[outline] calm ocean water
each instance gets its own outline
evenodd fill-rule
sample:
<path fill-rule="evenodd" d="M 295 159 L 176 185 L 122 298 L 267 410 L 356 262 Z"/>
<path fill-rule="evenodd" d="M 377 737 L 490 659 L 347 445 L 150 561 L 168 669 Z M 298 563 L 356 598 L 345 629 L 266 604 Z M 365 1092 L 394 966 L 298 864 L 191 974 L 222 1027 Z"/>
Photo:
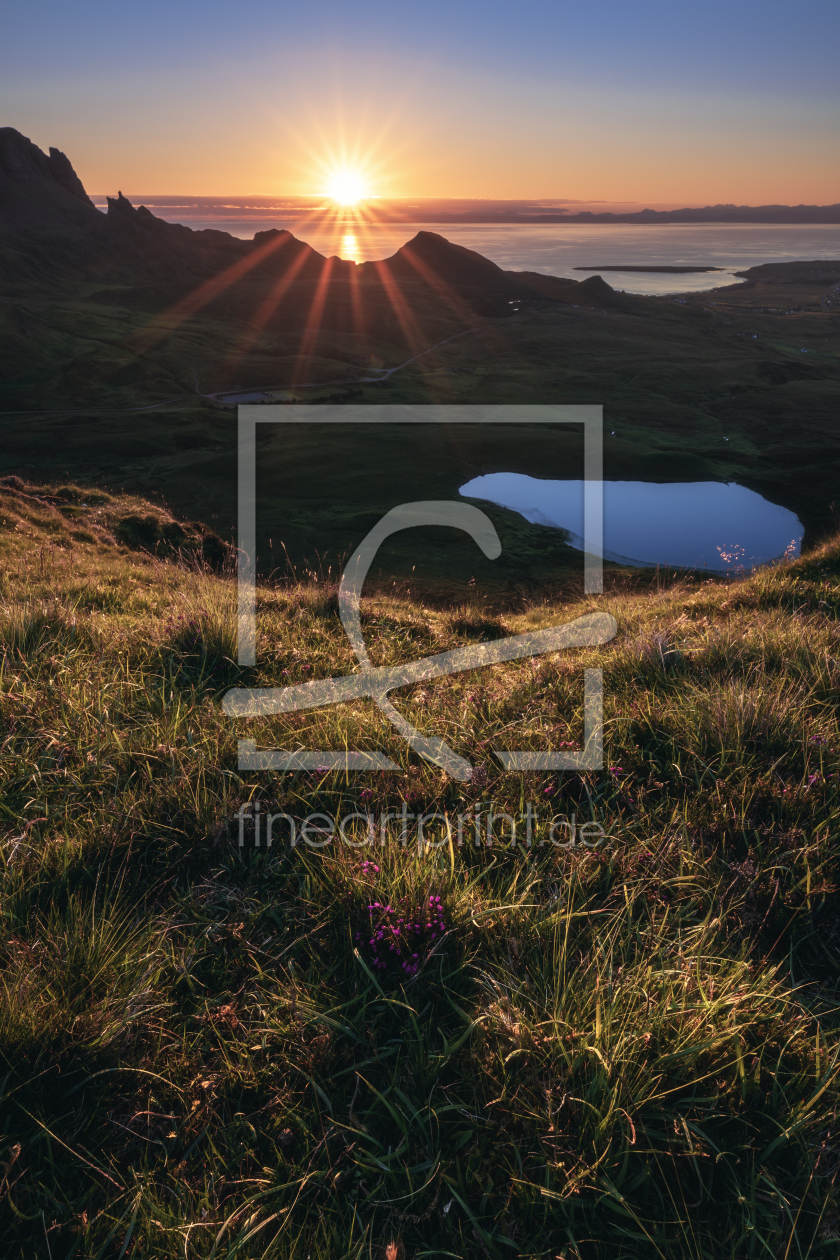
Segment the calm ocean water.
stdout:
<path fill-rule="evenodd" d="M 684 265 L 721 267 L 724 271 L 693 275 L 607 273 L 605 277 L 614 288 L 636 293 L 653 294 L 699 291 L 738 281 L 734 273 L 760 263 L 840 258 L 840 225 L 633 225 L 545 224 L 533 225 L 371 224 L 349 219 L 330 228 L 243 207 L 238 216 L 236 203 L 198 208 L 157 204 L 150 198 L 146 204 L 160 217 L 198 229 L 212 227 L 246 239 L 269 227 L 286 228 L 324 254 L 339 256 L 361 262 L 389 257 L 420 230 L 436 231 L 452 241 L 476 251 L 508 270 L 526 270 L 583 280 L 587 274 L 574 269 L 581 266 L 632 265 Z"/>
<path fill-rule="evenodd" d="M 587 277 L 575 267 L 617 265 L 684 265 L 721 267 L 724 271 L 692 275 L 665 275 L 612 272 L 604 275 L 612 287 L 634 293 L 651 294 L 700 291 L 739 281 L 734 273 L 760 263 L 840 257 L 840 226 L 649 225 L 431 225 L 426 224 L 346 228 L 330 232 L 297 232 L 320 252 L 363 261 L 390 256 L 419 230 L 437 231 L 448 239 L 488 257 L 506 270 L 527 270 L 580 280 Z"/>

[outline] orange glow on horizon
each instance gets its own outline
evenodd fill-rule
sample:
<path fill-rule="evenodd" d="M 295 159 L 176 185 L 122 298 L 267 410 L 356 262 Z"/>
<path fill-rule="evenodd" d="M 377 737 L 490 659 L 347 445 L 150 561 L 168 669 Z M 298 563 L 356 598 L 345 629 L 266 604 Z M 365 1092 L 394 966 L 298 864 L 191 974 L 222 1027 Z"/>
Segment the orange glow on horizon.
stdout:
<path fill-rule="evenodd" d="M 438 199 L 557 201 L 573 210 L 663 209 L 712 205 L 836 204 L 840 197 L 831 114 L 803 100 L 757 99 L 754 108 L 740 90 L 709 100 L 709 110 L 698 110 L 696 98 L 665 97 L 668 109 L 644 92 L 629 95 L 591 83 L 582 95 L 570 85 L 538 85 L 521 100 L 500 91 L 497 79 L 457 80 L 446 92 L 433 91 L 425 72 L 403 73 L 386 88 L 376 74 L 343 85 L 339 55 L 334 80 L 322 93 L 307 80 L 295 110 L 286 110 L 257 79 L 235 110 L 228 96 L 220 96 L 205 113 L 169 118 L 158 136 L 142 111 L 128 137 L 122 117 L 65 135 L 32 130 L 43 147 L 59 138 L 89 192 L 177 196 L 225 197 L 234 203 L 244 196 L 319 198 L 350 217 L 371 201 Z"/>

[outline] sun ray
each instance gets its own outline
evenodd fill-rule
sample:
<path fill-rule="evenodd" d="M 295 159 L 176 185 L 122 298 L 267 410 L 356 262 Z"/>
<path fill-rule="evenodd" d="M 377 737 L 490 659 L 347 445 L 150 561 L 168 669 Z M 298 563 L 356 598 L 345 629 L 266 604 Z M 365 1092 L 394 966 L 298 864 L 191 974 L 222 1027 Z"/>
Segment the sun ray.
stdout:
<path fill-rule="evenodd" d="M 408 242 L 402 249 L 403 257 L 416 272 L 449 306 L 455 315 L 469 326 L 482 330 L 482 339 L 490 348 L 495 344 L 500 349 L 505 345 L 496 328 L 487 320 L 483 318 L 445 281 L 420 258 Z"/>
<path fill-rule="evenodd" d="M 377 261 L 370 264 L 374 269 L 412 352 L 417 353 L 424 348 L 427 341 L 397 281 L 385 261 Z"/>
<path fill-rule="evenodd" d="M 324 308 L 336 259 L 328 257 L 323 265 L 310 306 L 298 355 L 298 363 L 292 384 L 299 383 L 307 370 L 307 365 L 316 347 Z"/>
<path fill-rule="evenodd" d="M 234 348 L 228 361 L 228 368 L 232 369 L 248 354 L 263 329 L 307 262 L 313 255 L 303 248 L 285 273 L 277 279 L 276 283 L 260 305 Z"/>
<path fill-rule="evenodd" d="M 350 273 L 351 322 L 354 335 L 361 336 L 366 332 L 366 326 L 362 297 L 360 286 L 358 265 L 354 265 Z"/>
<path fill-rule="evenodd" d="M 153 317 L 146 326 L 135 334 L 134 340 L 140 343 L 141 351 L 151 349 L 188 319 L 223 293 L 255 267 L 294 239 L 288 232 L 280 232 L 278 236 L 257 247 L 249 254 L 199 286 L 165 311 Z"/>
<path fill-rule="evenodd" d="M 419 257 L 409 243 L 402 247 L 402 255 L 409 264 L 417 273 L 450 307 L 455 315 L 466 322 L 475 323 L 477 314 L 462 297 Z"/>

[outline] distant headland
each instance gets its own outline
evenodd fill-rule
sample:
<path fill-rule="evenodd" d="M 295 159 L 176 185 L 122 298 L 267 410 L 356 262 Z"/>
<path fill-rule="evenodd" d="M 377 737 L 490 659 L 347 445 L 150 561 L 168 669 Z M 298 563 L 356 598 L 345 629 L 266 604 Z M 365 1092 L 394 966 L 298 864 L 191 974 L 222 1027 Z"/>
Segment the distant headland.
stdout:
<path fill-rule="evenodd" d="M 435 200 L 377 202 L 377 217 L 398 221 L 450 223 L 495 223 L 540 224 L 563 223 L 691 224 L 714 223 L 771 224 L 840 224 L 840 203 L 827 206 L 805 205 L 784 205 L 742 206 L 731 204 L 716 204 L 703 207 L 660 210 L 645 208 L 637 211 L 579 210 L 559 202 L 549 207 L 542 202 L 471 203 Z"/>
<path fill-rule="evenodd" d="M 775 225 L 840 225 L 840 203 L 826 206 L 806 205 L 746 206 L 719 204 L 696 208 L 656 209 L 632 209 L 625 203 L 609 209 L 592 208 L 605 203 L 565 202 L 561 200 L 492 200 L 443 198 L 399 199 L 373 198 L 356 208 L 340 208 L 323 196 L 221 195 L 217 196 L 161 195 L 141 191 L 128 194 L 130 200 L 144 204 L 162 219 L 182 219 L 212 227 L 215 221 L 253 220 L 256 229 L 268 222 L 300 223 L 309 219 L 383 224 L 490 225 L 613 224 L 664 225 L 718 224 Z M 92 194 L 92 201 L 103 211 L 108 206 L 105 194 Z"/>

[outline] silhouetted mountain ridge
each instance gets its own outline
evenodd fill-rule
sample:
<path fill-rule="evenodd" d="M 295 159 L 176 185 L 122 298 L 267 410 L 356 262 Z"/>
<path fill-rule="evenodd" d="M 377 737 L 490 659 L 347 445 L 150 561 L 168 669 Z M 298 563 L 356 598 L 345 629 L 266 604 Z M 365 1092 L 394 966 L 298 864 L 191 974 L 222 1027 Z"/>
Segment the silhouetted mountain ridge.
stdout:
<path fill-rule="evenodd" d="M 13 242 L 12 251 L 0 251 L 0 271 L 41 277 L 68 273 L 106 284 L 116 281 L 165 282 L 167 289 L 190 286 L 231 270 L 236 284 L 239 271 L 252 279 L 289 274 L 287 303 L 301 287 L 323 279 L 330 292 L 354 276 L 365 286 L 409 286 L 415 296 L 420 289 L 430 301 L 442 297 L 460 304 L 463 311 L 487 317 L 508 316 L 519 301 L 536 298 L 604 309 L 637 310 L 637 300 L 618 293 L 597 275 L 580 282 L 536 273 L 506 271 L 490 260 L 431 231 L 420 231 L 389 259 L 357 265 L 351 261 L 325 257 L 284 230 L 258 231 L 250 242 L 216 229 L 196 230 L 160 219 L 144 206 L 135 207 L 122 193 L 107 199 L 107 214 L 96 210 L 67 156 L 53 148 L 48 155 L 13 128 L 0 128 L 0 235 Z M 143 308 L 156 305 L 154 295 L 148 291 L 136 296 Z"/>
<path fill-rule="evenodd" d="M 0 229 L 41 228 L 55 228 L 76 229 L 94 226 L 99 215 L 65 153 L 50 147 L 49 156 L 14 128 L 0 128 Z"/>
<path fill-rule="evenodd" d="M 375 307 L 379 289 L 410 305 L 431 306 L 443 302 L 460 311 L 463 318 L 508 316 L 526 298 L 629 310 L 635 304 L 595 276 L 581 282 L 527 272 L 508 272 L 483 256 L 430 231 L 420 231 L 389 259 L 361 264 L 333 257 L 328 259 L 285 230 L 269 229 L 246 241 L 215 229 L 196 230 L 160 219 L 144 206 L 135 207 L 122 193 L 108 200 L 104 215 L 93 206 L 68 158 L 53 148 L 48 156 L 13 128 L 0 129 L 0 269 L 7 277 L 52 283 L 61 276 L 109 285 L 132 285 L 132 290 L 121 289 L 121 299 L 144 310 L 163 308 L 202 283 L 210 284 L 206 305 L 224 301 L 226 311 L 236 312 L 243 284 L 251 290 L 259 282 L 282 284 L 284 309 L 292 313 L 297 299 L 301 314 L 309 307 L 311 285 L 320 285 L 321 319 L 344 319 L 349 300 L 348 285 L 368 295 Z"/>
<path fill-rule="evenodd" d="M 440 234 L 424 230 L 419 232 L 390 258 L 380 263 L 365 263 L 361 268 L 386 268 L 396 277 L 443 281 L 453 289 L 464 294 L 481 292 L 503 298 L 509 306 L 529 296 L 580 305 L 635 310 L 635 300 L 618 293 L 599 276 L 591 276 L 582 282 L 528 271 L 507 271 L 478 253 L 449 241 Z"/>

